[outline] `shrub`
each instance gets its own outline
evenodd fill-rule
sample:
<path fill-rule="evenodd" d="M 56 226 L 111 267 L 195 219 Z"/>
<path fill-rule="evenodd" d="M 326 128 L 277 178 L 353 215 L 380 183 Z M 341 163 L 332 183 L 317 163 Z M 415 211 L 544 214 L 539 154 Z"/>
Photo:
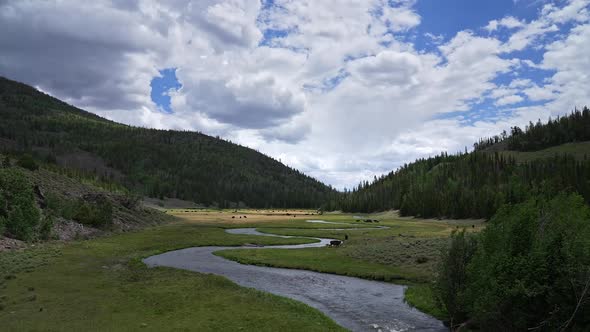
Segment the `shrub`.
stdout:
<path fill-rule="evenodd" d="M 23 168 L 27 169 L 31 171 L 36 171 L 39 167 L 37 163 L 33 157 L 30 155 L 26 154 L 21 156 L 18 160 L 17 165 Z"/>
<path fill-rule="evenodd" d="M 11 163 L 10 158 L 11 157 L 5 156 L 4 157 L 2 160 L 2 166 L 3 168 L 7 168 L 11 167 Z"/>
<path fill-rule="evenodd" d="M 88 197 L 76 199 L 70 199 L 54 194 L 48 194 L 46 199 L 48 210 L 55 215 L 65 219 L 74 220 L 82 224 L 102 228 L 108 227 L 112 225 L 112 212 L 113 208 L 111 202 L 104 196 L 100 195 L 93 197 Z"/>
<path fill-rule="evenodd" d="M 54 217 L 50 214 L 44 218 L 44 219 L 39 230 L 39 238 L 42 240 L 48 240 L 50 239 L 54 224 Z"/>
<path fill-rule="evenodd" d="M 478 249 L 468 269 L 468 280 L 467 299 L 471 315 L 484 330 L 547 330 L 552 331 L 572 329 L 577 330 L 587 330 L 590 325 L 589 291 L 590 279 L 590 209 L 585 204 L 583 198 L 575 194 L 561 194 L 552 199 L 532 199 L 522 204 L 505 206 L 492 218 L 488 227 L 482 232 Z"/>
<path fill-rule="evenodd" d="M 435 283 L 433 288 L 434 294 L 449 316 L 451 327 L 454 328 L 457 323 L 461 323 L 467 320 L 469 309 L 466 302 L 465 295 L 467 287 L 467 267 L 473 256 L 477 248 L 477 242 L 475 237 L 466 233 L 464 229 L 460 232 L 454 231 L 451 235 L 451 240 L 449 246 L 443 250 Z"/>
<path fill-rule="evenodd" d="M 0 229 L 4 229 L 4 233 L 7 233 L 16 238 L 22 240 L 29 241 L 35 238 L 40 217 L 40 212 L 36 206 L 32 185 L 22 172 L 14 169 L 0 169 L 0 225 Z"/>
<path fill-rule="evenodd" d="M 72 219 L 81 223 L 95 227 L 102 228 L 108 227 L 112 225 L 112 205 L 105 197 L 101 197 L 91 203 L 82 199 L 78 200 L 77 205 L 77 209 Z"/>

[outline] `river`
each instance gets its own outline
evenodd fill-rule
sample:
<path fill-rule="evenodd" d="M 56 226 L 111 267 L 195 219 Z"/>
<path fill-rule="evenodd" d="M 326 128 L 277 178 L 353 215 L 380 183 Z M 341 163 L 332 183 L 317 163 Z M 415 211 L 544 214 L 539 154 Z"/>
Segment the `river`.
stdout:
<path fill-rule="evenodd" d="M 196 247 L 173 251 L 145 258 L 144 263 L 151 267 L 162 266 L 183 269 L 203 273 L 211 273 L 223 276 L 244 287 L 250 287 L 303 302 L 321 311 L 342 326 L 353 331 L 423 331 L 436 332 L 449 331 L 440 321 L 413 308 L 404 302 L 405 286 L 389 283 L 303 270 L 265 267 L 242 264 L 214 255 L 213 252 L 228 249 L 265 249 L 269 248 L 296 249 L 322 247 L 328 244 L 332 239 L 318 238 L 319 242 L 299 245 L 282 245 L 258 247 Z M 257 232 L 255 228 L 226 229 L 231 234 L 290 237 Z"/>

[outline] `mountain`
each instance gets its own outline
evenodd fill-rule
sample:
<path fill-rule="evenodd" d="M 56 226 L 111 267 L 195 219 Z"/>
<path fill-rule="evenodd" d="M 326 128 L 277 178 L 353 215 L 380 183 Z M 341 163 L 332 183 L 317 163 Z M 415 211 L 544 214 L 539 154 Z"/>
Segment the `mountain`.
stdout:
<path fill-rule="evenodd" d="M 552 120 L 545 124 L 530 124 L 523 130 L 517 127 L 512 128 L 510 135 L 506 133 L 476 142 L 474 152 L 451 155 L 444 153 L 437 156 L 418 160 L 377 179 L 372 183 L 362 183 L 351 192 L 345 194 L 333 208 L 340 208 L 346 211 L 371 212 L 398 208 L 401 214 L 425 217 L 476 218 L 490 218 L 503 203 L 520 203 L 540 193 L 550 196 L 562 191 L 578 192 L 590 204 L 590 110 L 585 108 L 574 112 L 567 116 Z"/>
<path fill-rule="evenodd" d="M 106 186 L 114 188 L 121 187 L 138 194 L 158 198 L 169 197 L 222 207 L 245 205 L 252 207 L 280 207 L 317 208 L 330 197 L 336 194 L 335 190 L 308 176 L 252 149 L 196 132 L 150 129 L 130 126 L 113 122 L 77 108 L 41 92 L 30 86 L 0 77 L 0 151 L 14 155 L 28 154 L 38 161 L 58 167 L 78 176 L 90 177 Z"/>

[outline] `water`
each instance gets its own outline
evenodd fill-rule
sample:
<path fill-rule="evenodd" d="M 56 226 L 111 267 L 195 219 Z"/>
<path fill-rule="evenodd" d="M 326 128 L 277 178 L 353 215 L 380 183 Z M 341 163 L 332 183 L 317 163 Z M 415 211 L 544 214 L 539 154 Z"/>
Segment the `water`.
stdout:
<path fill-rule="evenodd" d="M 350 223 L 333 222 L 326 221 L 322 220 L 306 220 L 306 222 L 311 223 L 315 223 L 332 224 L 344 224 L 348 225 Z"/>
<path fill-rule="evenodd" d="M 211 273 L 224 276 L 241 286 L 254 288 L 303 302 L 321 311 L 342 326 L 353 331 L 448 331 L 441 322 L 411 307 L 404 302 L 405 286 L 356 278 L 302 270 L 253 266 L 242 264 L 213 255 L 213 252 L 226 249 L 249 249 L 260 250 L 268 248 L 296 249 L 322 247 L 328 244 L 332 239 L 318 238 L 319 242 L 309 244 L 268 246 L 255 248 L 249 247 L 196 247 L 173 251 L 147 258 L 143 261 L 149 266 L 162 266 L 178 268 L 203 273 Z M 255 228 L 229 229 L 229 234 L 245 234 L 249 235 L 291 237 L 258 232 Z"/>

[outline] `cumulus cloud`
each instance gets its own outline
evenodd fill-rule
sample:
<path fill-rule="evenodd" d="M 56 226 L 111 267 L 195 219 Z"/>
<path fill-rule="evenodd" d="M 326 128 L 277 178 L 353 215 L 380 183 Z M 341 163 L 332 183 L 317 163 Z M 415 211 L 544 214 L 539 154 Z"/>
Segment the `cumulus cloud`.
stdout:
<path fill-rule="evenodd" d="M 497 30 L 497 29 L 501 27 L 509 29 L 521 28 L 525 25 L 523 22 L 512 16 L 509 16 L 505 17 L 500 20 L 491 20 L 486 27 L 484 27 L 488 32 L 492 32 Z"/>
<path fill-rule="evenodd" d="M 501 106 L 518 103 L 519 102 L 523 101 L 524 99 L 522 96 L 518 95 L 508 95 L 510 96 L 505 96 L 498 99 L 495 103 L 496 105 Z"/>
<path fill-rule="evenodd" d="M 275 0 L 270 4 L 255 0 L 177 0 L 162 2 L 151 0 L 99 0 L 89 3 L 71 0 L 29 1 L 0 1 L 0 75 L 27 82 L 71 103 L 114 120 L 147 127 L 197 130 L 247 145 L 341 188 L 389 171 L 416 158 L 444 151 L 461 151 L 482 136 L 493 135 L 508 127 L 567 111 L 588 101 L 587 85 L 590 62 L 590 29 L 588 7 L 590 0 L 573 0 L 543 5 L 536 18 L 528 21 L 508 14 L 490 21 L 484 29 L 458 31 L 444 36 L 421 27 L 423 19 L 412 0 L 298 0 Z M 182 89 L 170 92 L 172 114 L 162 113 L 150 99 L 150 81 L 163 68 L 175 68 Z M 427 37 L 428 48 L 417 48 L 416 36 Z M 521 51 L 535 51 L 534 58 Z"/>
<path fill-rule="evenodd" d="M 396 32 L 400 31 L 404 31 L 415 27 L 419 25 L 421 21 L 421 17 L 407 4 L 402 4 L 404 5 L 398 7 L 394 7 L 384 6 L 383 13 L 381 18 L 384 22 L 386 24 L 390 26 L 392 30 Z"/>
<path fill-rule="evenodd" d="M 560 25 L 570 22 L 587 22 L 590 16 L 587 8 L 590 3 L 590 0 L 570 0 L 562 7 L 558 7 L 552 4 L 547 4 L 543 6 L 539 18 L 523 26 L 520 30 L 511 35 L 505 46 L 505 51 L 519 51 L 524 49 L 550 33 L 560 31 Z"/>
<path fill-rule="evenodd" d="M 157 70 L 151 65 L 153 56 L 167 51 L 160 47 L 160 43 L 164 38 L 161 32 L 147 28 L 142 16 L 122 8 L 112 7 L 101 1 L 86 3 L 75 1 L 56 3 L 49 1 L 13 1 L 0 3 L 0 71 L 4 75 L 38 86 L 81 107 L 95 106 L 106 109 L 120 108 L 125 109 L 136 108 L 149 103 L 149 85 L 144 84 L 157 74 Z M 125 27 L 124 33 L 120 32 Z"/>
<path fill-rule="evenodd" d="M 352 62 L 348 64 L 348 68 L 352 73 L 353 77 L 358 79 L 370 86 L 404 86 L 418 83 L 416 75 L 420 70 L 421 62 L 417 55 L 407 52 L 382 51 L 375 56 L 366 57 Z"/>

